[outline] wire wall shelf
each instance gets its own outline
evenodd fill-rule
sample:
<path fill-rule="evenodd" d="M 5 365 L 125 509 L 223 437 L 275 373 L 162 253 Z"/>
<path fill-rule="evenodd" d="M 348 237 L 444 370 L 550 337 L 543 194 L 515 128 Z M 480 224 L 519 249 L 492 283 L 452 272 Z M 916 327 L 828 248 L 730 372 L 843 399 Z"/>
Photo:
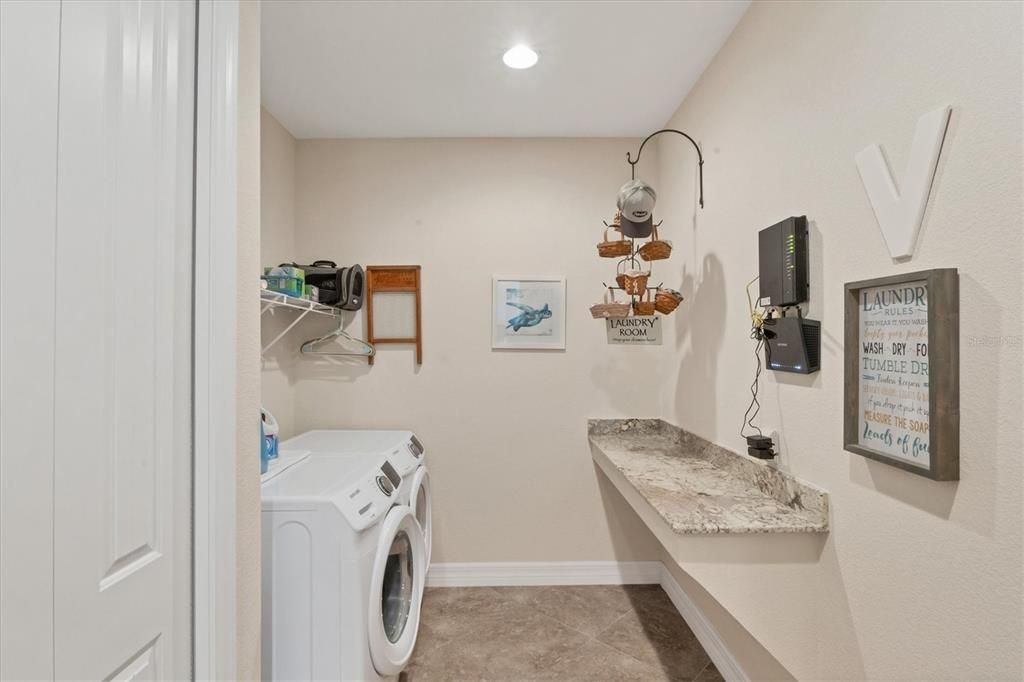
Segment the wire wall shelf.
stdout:
<path fill-rule="evenodd" d="M 260 294 L 261 300 L 261 317 L 268 312 L 272 315 L 278 309 L 296 310 L 300 313 L 293 321 L 261 350 L 261 354 L 266 354 L 271 348 L 303 319 L 309 314 L 322 315 L 330 317 L 337 317 L 340 313 L 336 308 L 307 299 L 300 298 L 281 293 L 268 290 L 261 290 Z"/>

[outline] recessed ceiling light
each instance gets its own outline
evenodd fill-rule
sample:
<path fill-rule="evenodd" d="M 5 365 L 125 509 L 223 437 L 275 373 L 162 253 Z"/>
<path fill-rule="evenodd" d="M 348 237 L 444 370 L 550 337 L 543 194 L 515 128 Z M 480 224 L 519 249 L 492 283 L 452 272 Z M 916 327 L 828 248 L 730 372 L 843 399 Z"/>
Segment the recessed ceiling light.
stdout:
<path fill-rule="evenodd" d="M 504 65 L 514 69 L 526 69 L 535 65 L 538 60 L 538 56 L 536 52 L 525 45 L 517 45 L 504 53 L 503 58 Z"/>

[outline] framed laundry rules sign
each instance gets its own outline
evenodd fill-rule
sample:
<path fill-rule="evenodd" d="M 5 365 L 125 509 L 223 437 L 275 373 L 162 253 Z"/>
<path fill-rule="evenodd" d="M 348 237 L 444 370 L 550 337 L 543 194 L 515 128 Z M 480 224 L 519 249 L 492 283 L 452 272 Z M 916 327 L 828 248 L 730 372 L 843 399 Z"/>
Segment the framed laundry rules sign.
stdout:
<path fill-rule="evenodd" d="M 844 449 L 935 480 L 959 480 L 959 286 L 957 269 L 934 269 L 845 284 L 845 360 Z"/>
<path fill-rule="evenodd" d="M 492 282 L 492 304 L 491 329 L 492 349 L 565 350 L 565 339 L 566 284 L 564 278 L 511 278 L 493 277 Z"/>
<path fill-rule="evenodd" d="M 613 345 L 662 345 L 661 324 L 661 317 L 653 316 L 629 316 L 618 318 L 606 318 L 607 338 L 607 343 Z"/>

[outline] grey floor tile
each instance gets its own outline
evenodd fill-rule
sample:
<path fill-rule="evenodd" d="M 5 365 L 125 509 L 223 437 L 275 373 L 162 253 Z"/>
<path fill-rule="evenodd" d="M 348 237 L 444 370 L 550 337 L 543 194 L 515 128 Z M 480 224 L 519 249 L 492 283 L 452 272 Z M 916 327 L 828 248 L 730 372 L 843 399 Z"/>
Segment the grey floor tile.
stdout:
<path fill-rule="evenodd" d="M 697 641 L 659 586 L 604 587 L 574 586 L 526 588 L 449 588 L 428 590 L 424 599 L 419 637 L 411 663 L 399 678 L 404 682 L 443 682 L 559 680 L 569 682 L 610 682 L 672 680 L 690 680 L 700 673 L 702 682 L 715 682 L 717 673 Z"/>
<path fill-rule="evenodd" d="M 501 594 L 507 594 L 512 599 L 530 605 L 546 615 L 587 635 L 594 636 L 633 607 L 628 594 L 621 586 L 597 586 L 557 586 L 514 588 L 495 588 Z"/>
<path fill-rule="evenodd" d="M 421 613 L 421 623 L 429 626 L 435 640 L 440 644 L 463 638 L 473 633 L 486 624 L 486 628 L 494 628 L 490 621 L 503 619 L 507 614 L 507 605 L 490 587 L 473 588 L 432 588 L 425 591 Z"/>
<path fill-rule="evenodd" d="M 521 606 L 522 612 L 518 612 L 515 607 L 509 606 L 509 618 L 502 622 L 500 627 L 490 632 L 480 630 L 465 643 L 471 657 L 481 665 L 485 679 L 544 679 L 555 664 L 588 641 L 586 636 L 526 606 Z"/>
<path fill-rule="evenodd" d="M 550 671 L 550 679 L 578 682 L 639 682 L 672 680 L 664 672 L 595 640 L 591 639 L 556 662 Z"/>
<path fill-rule="evenodd" d="M 403 680 L 410 679 L 424 679 L 428 677 L 431 671 L 439 672 L 444 670 L 444 646 L 447 642 L 441 640 L 431 626 L 421 620 L 412 659 L 406 669 L 400 677 Z M 418 672 L 418 676 L 412 674 Z"/>
<path fill-rule="evenodd" d="M 408 679 L 487 680 L 515 680 L 544 679 L 547 671 L 565 654 L 589 641 L 586 636 L 548 617 L 526 604 L 506 601 L 496 594 L 491 597 L 492 603 L 476 610 L 451 607 L 442 615 L 424 613 L 424 623 L 430 634 L 425 643 L 418 643 L 413 660 L 408 669 Z M 492 608 L 495 602 L 501 608 Z"/>
<path fill-rule="evenodd" d="M 710 660 L 695 636 L 678 613 L 650 607 L 642 612 L 630 611 L 600 633 L 596 639 L 612 647 L 662 671 L 674 680 L 692 680 L 703 670 Z"/>

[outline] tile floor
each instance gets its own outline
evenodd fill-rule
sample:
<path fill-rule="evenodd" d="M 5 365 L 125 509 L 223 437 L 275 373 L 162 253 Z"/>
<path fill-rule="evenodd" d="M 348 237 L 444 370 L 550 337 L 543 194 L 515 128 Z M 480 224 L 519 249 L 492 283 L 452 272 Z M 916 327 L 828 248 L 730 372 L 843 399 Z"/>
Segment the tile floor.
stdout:
<path fill-rule="evenodd" d="M 475 588 L 429 588 L 425 594 L 417 646 L 409 666 L 401 676 L 401 681 L 552 680 L 624 681 L 671 680 L 719 681 L 723 679 L 664 591 L 657 585 Z"/>

